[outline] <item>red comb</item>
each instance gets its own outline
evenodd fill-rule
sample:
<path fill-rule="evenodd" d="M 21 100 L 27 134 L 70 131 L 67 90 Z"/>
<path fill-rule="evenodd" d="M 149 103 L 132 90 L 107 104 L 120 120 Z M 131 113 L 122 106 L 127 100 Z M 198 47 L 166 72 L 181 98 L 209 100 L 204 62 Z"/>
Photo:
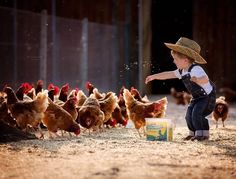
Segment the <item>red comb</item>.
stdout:
<path fill-rule="evenodd" d="M 88 89 L 93 85 L 88 81 L 87 81 L 85 86 L 86 88 L 87 89 Z"/>
<path fill-rule="evenodd" d="M 26 83 L 21 84 L 23 85 L 25 89 L 25 93 L 27 93 L 34 87 L 32 85 L 26 82 Z"/>
<path fill-rule="evenodd" d="M 67 82 L 66 84 L 62 86 L 62 90 L 64 91 L 68 91 L 69 89 L 69 84 Z"/>
<path fill-rule="evenodd" d="M 131 91 L 130 89 L 131 94 L 136 93 L 138 93 L 138 90 L 136 88 L 132 87 L 131 86 Z"/>
<path fill-rule="evenodd" d="M 75 89 L 76 93 L 77 94 L 79 90 L 80 89 L 76 87 Z"/>
<path fill-rule="evenodd" d="M 60 89 L 58 88 L 60 87 L 54 86 L 54 95 L 57 95 L 58 94 Z"/>
<path fill-rule="evenodd" d="M 48 90 L 54 89 L 54 86 L 51 82 L 48 86 Z"/>
<path fill-rule="evenodd" d="M 128 119 L 124 119 L 124 121 L 122 123 L 123 126 L 126 126 L 128 122 Z"/>

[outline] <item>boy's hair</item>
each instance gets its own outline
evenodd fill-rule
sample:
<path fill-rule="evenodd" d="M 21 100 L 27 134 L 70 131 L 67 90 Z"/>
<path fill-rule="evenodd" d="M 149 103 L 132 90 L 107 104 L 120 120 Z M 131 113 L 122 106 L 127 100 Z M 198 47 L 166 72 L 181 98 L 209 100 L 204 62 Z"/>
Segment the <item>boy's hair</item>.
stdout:
<path fill-rule="evenodd" d="M 179 52 L 172 50 L 171 51 L 172 56 L 173 54 L 176 55 L 181 58 L 187 58 L 188 59 L 190 63 L 194 63 L 195 61 L 195 60 Z"/>

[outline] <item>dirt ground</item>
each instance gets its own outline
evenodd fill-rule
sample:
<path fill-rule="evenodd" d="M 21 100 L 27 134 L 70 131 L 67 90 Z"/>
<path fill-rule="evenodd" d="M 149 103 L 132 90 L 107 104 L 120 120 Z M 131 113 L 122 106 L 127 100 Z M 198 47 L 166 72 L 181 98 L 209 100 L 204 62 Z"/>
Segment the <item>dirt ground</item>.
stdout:
<path fill-rule="evenodd" d="M 108 179 L 117 178 L 129 178 L 149 179 L 162 177 L 163 178 L 225 178 L 236 178 L 236 105 L 231 105 L 225 129 L 220 122 L 218 130 L 215 127 L 215 123 L 209 118 L 211 128 L 210 133 L 210 140 L 202 142 L 192 141 L 183 141 L 182 138 L 187 135 L 187 129 L 184 118 L 185 113 L 187 106 L 177 106 L 171 102 L 172 98 L 168 96 L 169 102 L 166 117 L 172 119 L 175 123 L 174 140 L 170 142 L 158 141 L 147 141 L 145 137 L 140 138 L 136 130 L 132 128 L 118 128 L 108 129 L 102 133 L 93 133 L 90 135 L 83 133 L 77 137 L 68 138 L 68 136 L 56 139 L 32 140 L 0 144 L 0 178 L 62 178 L 85 178 L 89 179 L 94 178 Z M 153 98 L 159 99 L 158 96 Z"/>

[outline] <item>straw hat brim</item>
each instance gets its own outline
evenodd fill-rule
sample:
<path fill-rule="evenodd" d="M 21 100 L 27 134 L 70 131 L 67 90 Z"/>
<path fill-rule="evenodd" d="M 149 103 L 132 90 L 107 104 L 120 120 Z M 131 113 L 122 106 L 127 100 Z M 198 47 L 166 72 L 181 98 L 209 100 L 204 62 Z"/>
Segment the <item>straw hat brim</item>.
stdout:
<path fill-rule="evenodd" d="M 207 63 L 201 55 L 195 51 L 190 48 L 183 46 L 175 44 L 169 43 L 164 43 L 168 48 L 175 51 L 183 54 L 195 60 L 196 63 L 201 64 L 205 64 Z"/>

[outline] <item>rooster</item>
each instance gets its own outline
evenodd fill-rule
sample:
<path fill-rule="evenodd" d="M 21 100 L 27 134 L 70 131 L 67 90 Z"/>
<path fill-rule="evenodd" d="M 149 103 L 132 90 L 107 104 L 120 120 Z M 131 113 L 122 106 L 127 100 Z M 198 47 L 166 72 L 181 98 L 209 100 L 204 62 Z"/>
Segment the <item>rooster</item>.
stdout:
<path fill-rule="evenodd" d="M 9 111 L 10 109 L 11 114 L 15 119 L 17 123 L 17 124 L 21 129 L 25 131 L 27 130 L 27 126 L 30 125 L 34 129 L 38 128 L 41 134 L 40 138 L 44 136 L 39 125 L 41 121 L 44 116 L 44 112 L 45 112 L 48 106 L 48 98 L 46 94 L 41 92 L 37 94 L 36 99 L 31 101 L 19 101 L 16 96 L 12 88 L 11 87 L 7 87 L 3 90 L 7 95 L 7 104 Z"/>
<path fill-rule="evenodd" d="M 223 127 L 225 127 L 224 121 L 227 119 L 228 113 L 228 104 L 225 100 L 225 97 L 224 96 L 220 96 L 220 97 L 216 99 L 216 102 L 215 107 L 212 113 L 212 119 L 216 121 L 216 128 L 218 128 L 218 120 L 221 119 L 222 121 Z"/>
<path fill-rule="evenodd" d="M 124 96 L 125 104 L 127 108 L 127 111 L 129 119 L 133 121 L 134 125 L 138 132 L 140 137 L 141 137 L 139 130 L 142 127 L 144 131 L 144 126 L 146 125 L 145 118 L 150 118 L 155 117 L 155 115 L 161 116 L 162 117 L 165 113 L 166 108 L 167 104 L 167 99 L 165 98 L 160 99 L 160 100 L 154 102 L 144 103 L 137 101 L 131 94 L 128 89 L 124 89 Z"/>
<path fill-rule="evenodd" d="M 74 132 L 77 135 L 81 134 L 80 133 L 80 128 L 78 124 L 74 121 L 72 116 L 65 110 L 60 106 L 56 104 L 49 98 L 48 101 L 49 101 L 49 105 L 45 113 L 44 117 L 42 121 L 45 126 L 47 127 L 50 139 L 51 137 L 52 139 L 52 133 L 53 133 L 58 136 L 56 133 L 58 129 L 63 130 L 69 132 Z M 70 135 L 71 137 L 71 134 L 69 133 Z"/>
<path fill-rule="evenodd" d="M 103 126 L 104 119 L 105 117 L 103 112 L 100 108 L 100 106 L 98 100 L 94 98 L 88 97 L 81 107 L 80 106 L 79 113 L 79 117 L 77 121 L 83 127 L 87 129 L 89 129 L 89 136 L 90 134 L 90 130 L 91 128 L 96 129 L 96 128 L 101 129 Z"/>

